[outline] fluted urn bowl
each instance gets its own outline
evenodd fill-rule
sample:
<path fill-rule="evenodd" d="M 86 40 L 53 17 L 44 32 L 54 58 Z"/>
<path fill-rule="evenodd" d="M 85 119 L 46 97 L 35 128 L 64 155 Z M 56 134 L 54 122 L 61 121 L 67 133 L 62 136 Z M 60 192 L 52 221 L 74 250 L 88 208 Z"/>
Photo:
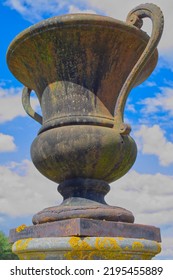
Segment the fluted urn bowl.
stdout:
<path fill-rule="evenodd" d="M 149 40 L 148 35 L 137 27 L 132 24 L 122 22 L 109 17 L 86 14 L 75 14 L 55 17 L 41 22 L 27 29 L 14 39 L 8 50 L 7 59 L 10 70 L 25 86 L 23 101 L 26 111 L 43 125 L 32 145 L 31 154 L 33 162 L 38 170 L 48 178 L 58 183 L 74 178 L 87 178 L 103 180 L 107 182 L 111 182 L 123 176 L 134 163 L 136 156 L 136 144 L 129 135 L 130 127 L 123 123 L 123 109 L 119 110 L 121 99 L 121 93 L 123 86 L 145 49 Z M 157 51 L 154 51 L 136 78 L 132 86 L 133 87 L 143 82 L 152 73 L 157 61 Z M 42 112 L 42 117 L 33 112 L 30 106 L 29 95 L 31 90 L 34 90 L 39 100 Z M 122 101 L 125 105 L 126 98 Z"/>

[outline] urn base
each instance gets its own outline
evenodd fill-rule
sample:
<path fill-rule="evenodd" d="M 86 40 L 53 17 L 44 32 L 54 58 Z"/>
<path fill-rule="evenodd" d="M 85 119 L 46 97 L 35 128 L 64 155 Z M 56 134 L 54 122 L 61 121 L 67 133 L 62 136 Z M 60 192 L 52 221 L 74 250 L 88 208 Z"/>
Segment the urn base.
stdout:
<path fill-rule="evenodd" d="M 32 220 L 34 224 L 40 224 L 74 218 L 86 218 L 98 220 L 104 220 L 109 221 L 133 223 L 134 221 L 134 216 L 130 211 L 120 207 L 108 205 L 104 200 L 104 196 L 109 192 L 110 188 L 109 184 L 102 180 L 90 179 L 78 178 L 74 178 L 76 179 L 66 180 L 58 186 L 58 192 L 62 195 L 64 200 L 61 205 L 47 208 L 34 215 Z"/>

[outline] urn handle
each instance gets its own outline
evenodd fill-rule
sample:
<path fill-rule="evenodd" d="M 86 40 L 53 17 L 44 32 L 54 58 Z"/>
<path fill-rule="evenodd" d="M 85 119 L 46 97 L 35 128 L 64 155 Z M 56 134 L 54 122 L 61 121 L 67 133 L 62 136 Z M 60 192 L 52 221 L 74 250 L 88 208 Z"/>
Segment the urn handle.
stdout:
<path fill-rule="evenodd" d="M 164 23 L 164 19 L 163 14 L 159 7 L 153 4 L 143 4 L 138 6 L 131 11 L 129 13 L 126 20 L 127 24 L 136 26 L 136 27 L 140 29 L 142 27 L 143 23 L 143 18 L 150 18 L 152 21 L 152 33 L 147 45 L 143 52 L 141 56 L 133 68 L 131 72 L 127 78 L 121 90 L 116 104 L 115 113 L 115 117 L 117 117 L 119 121 L 119 123 L 123 125 L 123 119 L 124 109 L 127 98 L 130 91 L 133 87 L 137 78 L 140 74 L 145 65 L 152 55 L 156 48 L 160 40 L 163 30 Z"/>
<path fill-rule="evenodd" d="M 28 115 L 41 124 L 42 124 L 42 116 L 41 116 L 32 109 L 30 102 L 30 95 L 32 90 L 27 87 L 24 87 L 22 94 L 22 104 L 24 109 Z"/>

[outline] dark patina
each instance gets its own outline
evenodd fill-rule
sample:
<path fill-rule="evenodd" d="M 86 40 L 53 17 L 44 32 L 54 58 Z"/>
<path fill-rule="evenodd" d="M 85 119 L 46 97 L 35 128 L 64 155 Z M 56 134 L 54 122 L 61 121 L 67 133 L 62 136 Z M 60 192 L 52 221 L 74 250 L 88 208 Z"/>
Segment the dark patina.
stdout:
<path fill-rule="evenodd" d="M 132 234 L 134 227 L 127 229 L 126 225 L 121 231 L 116 222 L 134 223 L 134 215 L 129 211 L 119 207 L 107 205 L 103 198 L 109 190 L 109 184 L 126 174 L 135 161 L 137 152 L 136 144 L 130 135 L 131 127 L 123 122 L 123 117 L 126 100 L 131 89 L 144 81 L 152 72 L 156 66 L 158 55 L 156 48 L 161 36 L 163 27 L 163 16 L 159 8 L 152 4 L 145 4 L 136 8 L 129 13 L 126 23 L 107 17 L 97 15 L 81 14 L 68 15 L 56 17 L 43 21 L 29 28 L 16 37 L 8 49 L 7 58 L 8 65 L 11 71 L 25 86 L 22 99 L 24 108 L 29 115 L 41 124 L 38 135 L 32 143 L 31 152 L 32 161 L 38 170 L 49 179 L 59 184 L 58 190 L 65 199 L 61 205 L 48 208 L 34 215 L 33 220 L 34 225 L 51 223 L 47 232 L 51 233 L 56 227 L 56 233 L 59 237 L 55 222 L 61 220 L 67 235 L 68 233 L 65 220 L 69 220 L 70 234 L 73 234 L 73 220 L 75 225 L 81 218 L 84 224 L 93 223 L 82 219 L 94 219 L 97 224 L 97 230 L 93 231 L 91 226 L 85 232 L 82 224 L 77 234 L 92 235 L 93 233 L 100 236 L 104 230 L 100 230 L 103 225 L 103 220 L 114 222 L 115 231 L 111 232 L 112 236 L 116 236 L 115 232 L 127 232 L 128 237 Z M 32 109 L 30 102 L 30 94 L 33 89 L 39 100 L 42 112 L 42 117 Z M 150 38 L 145 32 L 141 30 L 142 20 L 145 16 L 151 18 L 153 25 L 153 30 Z M 11 242 L 18 239 L 17 234 L 12 233 Z M 134 233 L 134 237 L 145 238 L 146 236 Z M 43 230 L 44 226 L 40 225 L 39 231 Z M 25 229 L 26 237 L 30 236 Z M 154 233 L 155 229 L 149 229 Z M 39 232 L 36 230 L 34 236 Z"/>

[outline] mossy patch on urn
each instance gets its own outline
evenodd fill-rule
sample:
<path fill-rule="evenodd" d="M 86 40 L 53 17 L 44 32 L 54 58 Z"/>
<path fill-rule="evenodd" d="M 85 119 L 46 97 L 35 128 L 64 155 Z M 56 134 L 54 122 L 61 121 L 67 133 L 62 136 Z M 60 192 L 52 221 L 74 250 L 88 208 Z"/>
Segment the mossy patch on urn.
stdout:
<path fill-rule="evenodd" d="M 90 178 L 104 180 L 107 182 L 111 182 L 121 177 L 130 169 L 134 162 L 136 157 L 136 144 L 130 136 L 122 136 L 114 129 L 110 129 L 106 127 L 102 127 L 85 125 L 76 125 L 68 126 L 50 129 L 37 136 L 32 145 L 31 150 L 32 161 L 41 173 L 50 179 L 58 183 L 69 179 L 81 177 L 84 178 Z"/>

